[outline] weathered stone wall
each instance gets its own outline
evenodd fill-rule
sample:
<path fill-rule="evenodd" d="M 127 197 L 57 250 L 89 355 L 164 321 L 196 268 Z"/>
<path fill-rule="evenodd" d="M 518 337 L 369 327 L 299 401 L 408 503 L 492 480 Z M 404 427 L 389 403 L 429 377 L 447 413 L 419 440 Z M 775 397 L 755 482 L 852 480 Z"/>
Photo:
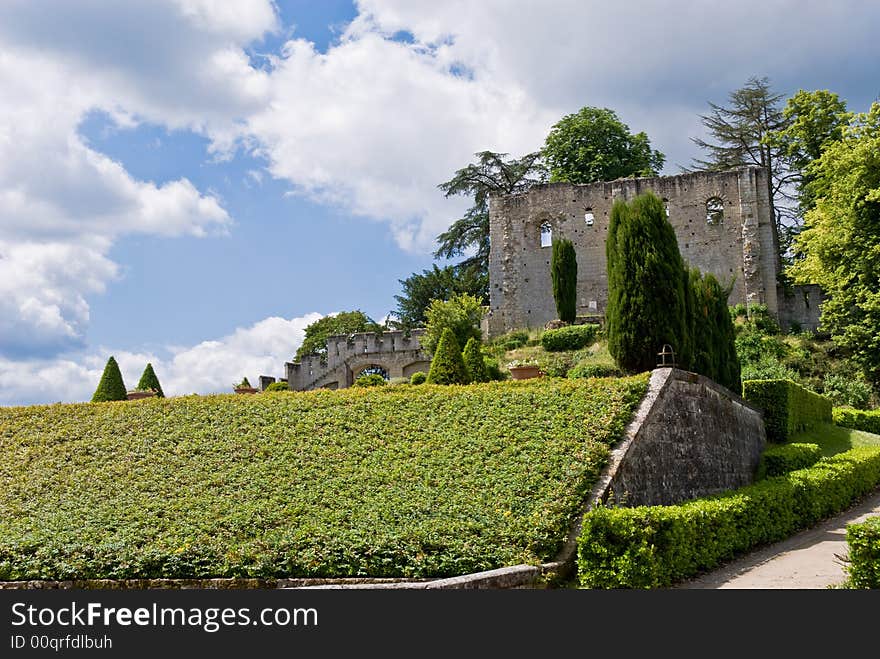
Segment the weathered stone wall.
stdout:
<path fill-rule="evenodd" d="M 752 482 L 767 439 L 760 411 L 732 392 L 703 376 L 677 369 L 663 368 L 653 371 L 649 390 L 624 441 L 615 449 L 605 480 L 603 498 L 628 506 L 649 505 L 667 505 L 748 485 Z"/>
<path fill-rule="evenodd" d="M 724 172 L 700 172 L 664 177 L 627 179 L 584 185 L 558 183 L 539 185 L 519 195 L 493 196 L 490 200 L 490 309 L 486 324 L 490 337 L 519 327 L 539 327 L 557 317 L 550 279 L 551 247 L 541 247 L 541 224 L 549 223 L 553 238 L 569 238 L 575 245 L 578 267 L 578 315 L 603 314 L 607 303 L 605 244 L 611 208 L 616 199 L 629 200 L 650 189 L 666 201 L 669 220 L 675 230 L 682 256 L 689 264 L 716 275 L 722 283 L 734 281 L 729 303 L 765 303 L 775 316 L 778 312 L 776 290 L 777 252 L 773 236 L 765 171 L 757 167 Z M 723 203 L 723 220 L 707 223 L 707 200 L 718 197 Z M 586 214 L 590 212 L 592 223 L 587 222 Z"/>
<path fill-rule="evenodd" d="M 779 319 L 781 327 L 786 331 L 799 328 L 805 331 L 815 332 L 819 329 L 821 305 L 825 298 L 819 285 L 797 285 L 787 294 L 782 291 L 778 293 L 779 307 Z"/>
<path fill-rule="evenodd" d="M 308 356 L 297 362 L 286 362 L 285 367 L 289 387 L 293 390 L 308 390 L 322 388 L 338 389 L 351 386 L 358 373 L 371 366 L 382 367 L 391 378 L 408 377 L 417 370 L 427 371 L 430 365 L 430 357 L 421 347 L 419 339 L 424 330 L 414 330 L 408 334 L 402 331 L 390 331 L 382 333 L 361 333 L 328 337 L 326 359 L 316 356 Z"/>

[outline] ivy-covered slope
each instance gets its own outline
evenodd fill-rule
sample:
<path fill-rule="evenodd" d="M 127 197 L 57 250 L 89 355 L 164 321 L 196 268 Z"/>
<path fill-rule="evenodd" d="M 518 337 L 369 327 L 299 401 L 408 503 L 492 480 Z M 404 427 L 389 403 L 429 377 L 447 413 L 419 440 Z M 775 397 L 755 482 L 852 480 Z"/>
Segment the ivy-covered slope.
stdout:
<path fill-rule="evenodd" d="M 647 386 L 647 375 L 620 379 L 523 381 L 461 386 L 388 387 L 304 393 L 198 396 L 125 402 L 0 408 L 0 580 L 88 578 L 243 576 L 441 576 L 551 559 L 561 546 L 569 526 Z"/>

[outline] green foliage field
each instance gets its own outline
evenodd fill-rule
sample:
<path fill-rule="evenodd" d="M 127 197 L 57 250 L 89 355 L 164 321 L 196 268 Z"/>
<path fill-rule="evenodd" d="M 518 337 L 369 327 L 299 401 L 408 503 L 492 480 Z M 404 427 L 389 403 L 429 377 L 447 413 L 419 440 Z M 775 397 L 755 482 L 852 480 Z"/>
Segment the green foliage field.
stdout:
<path fill-rule="evenodd" d="M 443 576 L 553 558 L 605 460 L 647 387 L 647 375 L 613 380 L 542 380 L 457 386 L 382 387 L 256 396 L 217 395 L 109 403 L 0 408 L 0 580 L 92 578 L 257 576 Z"/>

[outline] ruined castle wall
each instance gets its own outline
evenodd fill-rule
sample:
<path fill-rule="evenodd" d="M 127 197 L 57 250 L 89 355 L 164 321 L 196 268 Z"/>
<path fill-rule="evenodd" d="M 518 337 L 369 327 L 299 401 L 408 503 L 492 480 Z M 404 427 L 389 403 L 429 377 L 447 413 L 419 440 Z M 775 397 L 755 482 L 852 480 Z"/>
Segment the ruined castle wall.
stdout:
<path fill-rule="evenodd" d="M 490 199 L 490 309 L 487 321 L 489 335 L 494 336 L 517 327 L 539 327 L 557 317 L 550 278 L 551 246 L 541 247 L 541 226 L 549 223 L 553 238 L 566 237 L 574 243 L 578 266 L 578 315 L 603 314 L 607 303 L 605 244 L 612 205 L 618 199 L 629 200 L 650 189 L 665 201 L 683 258 L 691 265 L 715 274 L 722 283 L 733 282 L 730 304 L 765 302 L 773 313 L 777 313 L 775 247 L 773 240 L 765 172 L 757 167 L 726 172 L 700 172 L 664 177 L 628 179 L 582 185 L 559 183 L 539 185 L 520 195 L 494 196 Z M 719 198 L 723 205 L 723 220 L 707 223 L 707 199 Z M 584 216 L 591 213 L 592 225 Z"/>
<path fill-rule="evenodd" d="M 405 377 L 418 370 L 425 370 L 425 365 L 430 363 L 430 357 L 422 350 L 419 338 L 424 330 L 414 330 L 408 334 L 402 331 L 392 331 L 380 333 L 361 333 L 332 336 L 327 340 L 327 352 L 325 356 L 305 356 L 298 362 L 289 362 L 285 364 L 288 383 L 292 390 L 308 390 L 322 388 L 344 388 L 352 385 L 358 373 L 370 366 L 379 366 L 387 372 L 390 378 Z"/>

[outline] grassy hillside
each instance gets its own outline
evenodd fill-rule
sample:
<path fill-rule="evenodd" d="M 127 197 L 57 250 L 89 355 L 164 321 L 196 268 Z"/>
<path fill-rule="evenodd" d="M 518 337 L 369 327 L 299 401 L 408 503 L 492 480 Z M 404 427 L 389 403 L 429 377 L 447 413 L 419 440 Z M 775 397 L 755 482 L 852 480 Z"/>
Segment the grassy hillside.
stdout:
<path fill-rule="evenodd" d="M 358 390 L 148 399 L 135 402 L 0 408 L 0 579 L 237 576 L 442 576 L 552 558 L 564 539 L 569 524 L 647 385 L 647 375 L 621 379 L 522 381 L 458 387 L 393 387 Z"/>
<path fill-rule="evenodd" d="M 816 444 L 823 450 L 823 455 L 827 457 L 859 447 L 880 446 L 880 435 L 867 432 L 838 426 L 831 424 L 820 424 L 815 427 L 795 434 L 790 440 L 791 443 L 811 443 Z"/>

